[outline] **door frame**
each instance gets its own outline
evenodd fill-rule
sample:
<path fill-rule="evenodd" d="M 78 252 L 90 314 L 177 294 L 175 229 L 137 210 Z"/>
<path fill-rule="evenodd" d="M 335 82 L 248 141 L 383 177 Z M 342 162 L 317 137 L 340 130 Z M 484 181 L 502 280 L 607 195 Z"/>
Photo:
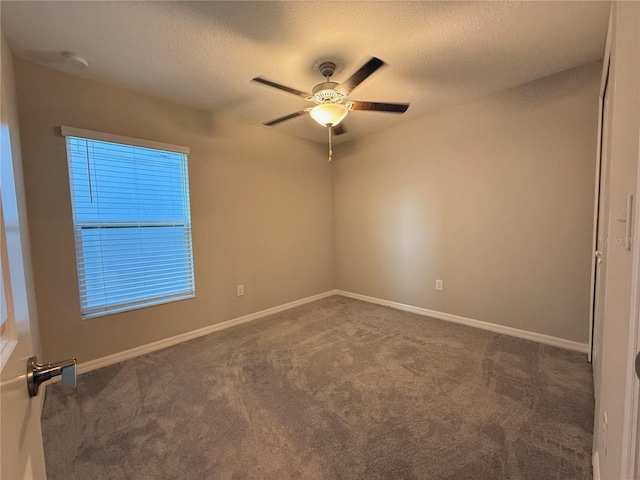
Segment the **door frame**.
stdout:
<path fill-rule="evenodd" d="M 633 250 L 632 255 L 632 276 L 628 344 L 628 353 L 625 389 L 625 399 L 623 417 L 623 436 L 622 440 L 623 456 L 622 475 L 626 478 L 638 478 L 640 471 L 635 471 L 638 440 L 638 419 L 640 403 L 640 382 L 635 371 L 635 360 L 636 354 L 640 349 L 640 209 L 638 205 L 637 196 L 640 191 L 640 129 L 638 130 L 639 138 L 636 189 L 636 193 L 634 203 L 632 239 Z"/>
<path fill-rule="evenodd" d="M 635 195 L 632 216 L 632 270 L 628 334 L 626 371 L 625 376 L 622 445 L 622 458 L 621 473 L 623 478 L 635 479 L 640 477 L 640 471 L 636 471 L 636 463 L 640 464 L 640 457 L 636 450 L 640 443 L 638 426 L 640 418 L 640 383 L 635 371 L 635 357 L 640 347 L 640 209 L 637 198 L 640 193 L 640 131 Z M 598 103 L 598 120 L 593 231 L 592 249 L 589 335 L 589 360 L 599 369 L 601 352 L 596 349 L 601 328 L 595 324 L 596 276 L 597 260 L 595 256 L 598 243 L 598 218 L 602 175 L 603 131 L 605 94 L 608 88 L 611 53 L 611 38 L 613 26 L 613 6 L 610 14 L 608 32 L 603 60 L 603 66 Z M 594 382 L 598 379 L 594 370 Z M 599 385 L 595 385 L 595 391 L 598 391 Z"/>

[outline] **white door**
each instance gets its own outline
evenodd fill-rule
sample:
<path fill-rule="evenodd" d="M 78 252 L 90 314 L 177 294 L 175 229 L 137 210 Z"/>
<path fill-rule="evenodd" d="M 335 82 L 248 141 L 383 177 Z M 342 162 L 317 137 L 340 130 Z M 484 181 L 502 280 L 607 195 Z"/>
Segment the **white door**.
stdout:
<path fill-rule="evenodd" d="M 594 378 L 597 392 L 600 383 L 601 371 L 601 363 L 598 355 L 602 348 L 602 337 L 601 339 L 605 287 L 605 274 L 608 245 L 605 238 L 608 221 L 608 207 L 605 202 L 608 197 L 608 176 L 610 149 L 610 126 L 611 122 L 610 91 L 608 87 L 608 65 L 606 65 L 602 96 L 601 122 L 600 129 L 601 134 L 600 143 L 600 166 L 598 175 L 599 181 L 597 196 L 595 269 L 593 315 L 592 359 L 594 371 Z"/>
<path fill-rule="evenodd" d="M 6 88 L 2 73 L 0 105 L 0 188 L 1 210 L 0 220 L 1 267 L 2 275 L 1 290 L 2 294 L 1 323 L 0 423 L 0 476 L 3 480 L 46 479 L 43 452 L 40 419 L 40 397 L 30 398 L 27 391 L 26 374 L 27 359 L 34 354 L 34 340 L 31 333 L 30 292 L 25 273 L 30 263 L 28 250 L 25 246 L 26 230 L 22 187 L 20 177 L 16 180 L 10 141 L 18 141 L 11 137 Z"/>

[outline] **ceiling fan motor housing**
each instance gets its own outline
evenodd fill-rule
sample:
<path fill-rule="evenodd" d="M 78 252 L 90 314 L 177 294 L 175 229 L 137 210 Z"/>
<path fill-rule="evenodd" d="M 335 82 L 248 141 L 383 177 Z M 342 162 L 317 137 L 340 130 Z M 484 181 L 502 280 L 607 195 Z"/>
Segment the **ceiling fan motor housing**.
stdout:
<path fill-rule="evenodd" d="M 317 104 L 328 103 L 341 103 L 348 97 L 335 89 L 339 84 L 335 82 L 324 82 L 315 86 L 312 91 L 312 95 L 311 99 Z"/>

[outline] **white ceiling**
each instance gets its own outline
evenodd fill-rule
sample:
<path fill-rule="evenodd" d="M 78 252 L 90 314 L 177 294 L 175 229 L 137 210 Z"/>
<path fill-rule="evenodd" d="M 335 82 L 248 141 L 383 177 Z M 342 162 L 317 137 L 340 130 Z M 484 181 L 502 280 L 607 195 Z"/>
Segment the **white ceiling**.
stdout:
<path fill-rule="evenodd" d="M 552 2 L 311 2 L 183 2 L 1 1 L 2 28 L 15 56 L 94 79 L 101 80 L 257 125 L 309 106 L 302 98 L 249 82 L 252 77 L 260 76 L 306 92 L 323 79 L 314 67 L 321 60 L 332 60 L 339 65 L 333 80 L 341 82 L 373 55 L 389 64 L 363 82 L 349 97 L 357 100 L 412 103 L 405 115 L 358 111 L 351 112 L 344 123 L 349 132 L 338 139 L 347 141 L 417 117 L 601 58 L 604 50 L 609 8 L 608 2 L 576 1 Z M 269 128 L 325 143 L 326 131 L 305 116 Z M 60 53 L 68 50 L 86 57 L 90 65 L 86 71 L 63 63 Z"/>

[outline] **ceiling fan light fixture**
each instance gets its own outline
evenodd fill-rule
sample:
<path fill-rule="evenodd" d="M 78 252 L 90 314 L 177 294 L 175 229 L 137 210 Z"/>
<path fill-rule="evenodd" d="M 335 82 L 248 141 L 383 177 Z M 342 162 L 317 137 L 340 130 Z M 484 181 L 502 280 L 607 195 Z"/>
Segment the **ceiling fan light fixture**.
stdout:
<path fill-rule="evenodd" d="M 310 116 L 319 124 L 322 126 L 336 126 L 347 116 L 349 109 L 344 104 L 330 103 L 325 103 L 314 106 L 309 112 Z"/>

